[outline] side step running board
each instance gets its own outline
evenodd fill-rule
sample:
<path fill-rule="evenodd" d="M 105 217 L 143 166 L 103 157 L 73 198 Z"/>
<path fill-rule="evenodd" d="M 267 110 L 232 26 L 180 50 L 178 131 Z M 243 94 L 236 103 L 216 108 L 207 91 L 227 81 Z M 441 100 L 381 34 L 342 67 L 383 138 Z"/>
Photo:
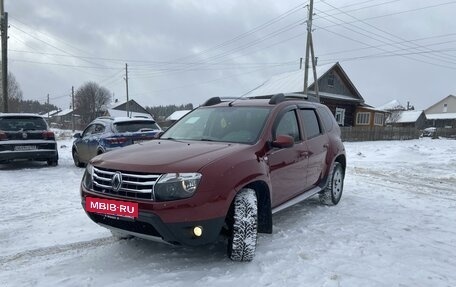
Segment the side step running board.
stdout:
<path fill-rule="evenodd" d="M 287 208 L 300 202 L 318 193 L 322 190 L 321 188 L 317 186 L 310 190 L 309 190 L 302 194 L 276 207 L 272 209 L 272 214 L 273 214 Z"/>

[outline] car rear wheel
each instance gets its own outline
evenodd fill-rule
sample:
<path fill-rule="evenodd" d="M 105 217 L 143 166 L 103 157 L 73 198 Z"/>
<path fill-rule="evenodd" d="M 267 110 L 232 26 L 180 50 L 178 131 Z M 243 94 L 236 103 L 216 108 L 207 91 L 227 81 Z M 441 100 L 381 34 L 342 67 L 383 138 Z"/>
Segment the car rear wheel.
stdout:
<path fill-rule="evenodd" d="M 84 167 L 84 164 L 80 162 L 79 156 L 77 151 L 75 150 L 73 150 L 72 155 L 74 163 L 76 167 Z"/>
<path fill-rule="evenodd" d="M 230 235 L 228 241 L 228 247 L 227 254 L 230 259 L 234 261 L 251 261 L 253 258 L 255 253 L 257 238 L 257 219 L 258 213 L 257 202 L 257 198 L 255 190 L 246 188 L 241 190 L 235 197 L 232 208 L 232 215 L 230 216 L 228 224 L 230 228 Z"/>
<path fill-rule="evenodd" d="M 337 205 L 340 200 L 342 195 L 344 178 L 344 171 L 340 163 L 336 162 L 335 164 L 327 186 L 319 195 L 320 202 L 326 205 Z"/>

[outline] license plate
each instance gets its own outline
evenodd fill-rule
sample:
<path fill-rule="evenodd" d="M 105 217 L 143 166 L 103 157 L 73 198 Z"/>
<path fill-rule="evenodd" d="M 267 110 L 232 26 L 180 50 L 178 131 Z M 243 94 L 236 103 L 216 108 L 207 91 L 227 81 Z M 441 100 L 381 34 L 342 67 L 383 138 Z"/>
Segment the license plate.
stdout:
<path fill-rule="evenodd" d="M 86 204 L 85 202 L 86 211 L 98 213 L 108 215 L 114 215 L 123 217 L 136 218 L 138 217 L 138 203 L 120 201 L 88 197 L 86 197 Z"/>
<path fill-rule="evenodd" d="M 24 146 L 15 146 L 14 149 L 16 151 L 22 151 L 35 150 L 37 149 L 35 145 L 28 145 Z"/>

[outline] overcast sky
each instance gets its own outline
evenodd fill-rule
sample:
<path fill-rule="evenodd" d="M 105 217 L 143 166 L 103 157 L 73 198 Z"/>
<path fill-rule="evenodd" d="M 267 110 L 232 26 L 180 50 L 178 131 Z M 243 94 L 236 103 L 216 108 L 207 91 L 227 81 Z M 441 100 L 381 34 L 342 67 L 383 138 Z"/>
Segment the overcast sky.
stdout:
<path fill-rule="evenodd" d="M 291 0 L 128 0 L 5 0 L 5 10 L 9 15 L 9 71 L 14 74 L 24 93 L 24 99 L 32 99 L 44 102 L 50 93 L 50 102 L 62 108 L 69 108 L 72 85 L 76 89 L 86 82 L 94 81 L 112 91 L 115 99 L 126 100 L 125 66 L 128 62 L 129 97 L 146 106 L 193 103 L 195 107 L 211 96 L 239 96 L 256 87 L 273 75 L 299 69 L 299 59 L 305 55 L 307 1 Z M 425 109 L 450 94 L 456 94 L 456 1 L 442 0 L 315 0 L 314 6 L 313 37 L 319 65 L 339 62 L 368 104 L 378 106 L 395 99 L 406 105 L 407 100 L 418 109 Z"/>

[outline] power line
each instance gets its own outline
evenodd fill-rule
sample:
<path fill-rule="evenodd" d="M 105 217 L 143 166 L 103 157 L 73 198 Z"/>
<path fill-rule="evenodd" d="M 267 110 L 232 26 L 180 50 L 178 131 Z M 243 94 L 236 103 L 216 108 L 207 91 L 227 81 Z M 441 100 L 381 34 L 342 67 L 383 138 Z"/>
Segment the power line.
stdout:
<path fill-rule="evenodd" d="M 355 26 L 355 28 L 365 31 L 370 34 L 362 33 L 353 29 L 346 27 L 347 25 L 352 26 L 356 22 L 365 21 L 362 19 L 350 22 L 345 22 L 338 18 L 333 16 L 328 15 L 329 17 L 324 19 L 336 25 L 334 25 L 323 27 L 319 27 L 319 28 L 334 34 L 341 37 L 360 43 L 368 47 L 377 49 L 386 52 L 390 52 L 389 50 L 365 43 L 364 41 L 357 40 L 339 33 L 336 33 L 326 28 L 327 27 L 332 27 L 337 25 L 355 33 L 363 36 L 369 38 L 391 46 L 391 42 L 388 42 L 374 38 L 371 34 L 378 35 L 378 34 L 372 32 L 362 28 Z M 396 56 L 401 56 L 412 60 L 433 65 L 452 69 L 454 67 L 448 65 L 440 64 L 434 62 L 430 62 L 417 59 L 413 57 L 405 55 L 398 55 Z M 343 23 L 336 22 L 327 18 L 333 18 L 337 20 Z M 433 8 L 437 5 L 432 5 Z M 410 10 L 416 10 L 415 8 Z M 380 36 L 384 38 L 386 37 Z"/>
<path fill-rule="evenodd" d="M 385 30 L 377 27 L 371 24 L 352 15 L 351 15 L 344 11 L 324 1 L 321 1 L 325 4 L 329 6 L 354 19 L 359 21 L 363 24 L 373 29 L 396 39 L 398 39 L 402 41 L 407 41 L 405 38 L 397 36 L 392 33 Z M 420 45 L 413 42 L 414 41 L 408 41 L 410 42 L 400 43 L 396 45 L 398 45 L 405 46 L 411 48 L 427 49 L 426 48 L 426 47 Z M 388 41 L 391 41 L 391 38 L 383 36 L 383 35 L 366 30 L 359 27 L 357 27 L 357 28 L 375 35 Z M 431 58 L 438 59 L 453 60 L 456 58 L 451 55 L 449 57 L 439 56 L 435 56 Z M 451 63 L 456 64 L 456 62 L 451 62 L 450 60 Z"/>

